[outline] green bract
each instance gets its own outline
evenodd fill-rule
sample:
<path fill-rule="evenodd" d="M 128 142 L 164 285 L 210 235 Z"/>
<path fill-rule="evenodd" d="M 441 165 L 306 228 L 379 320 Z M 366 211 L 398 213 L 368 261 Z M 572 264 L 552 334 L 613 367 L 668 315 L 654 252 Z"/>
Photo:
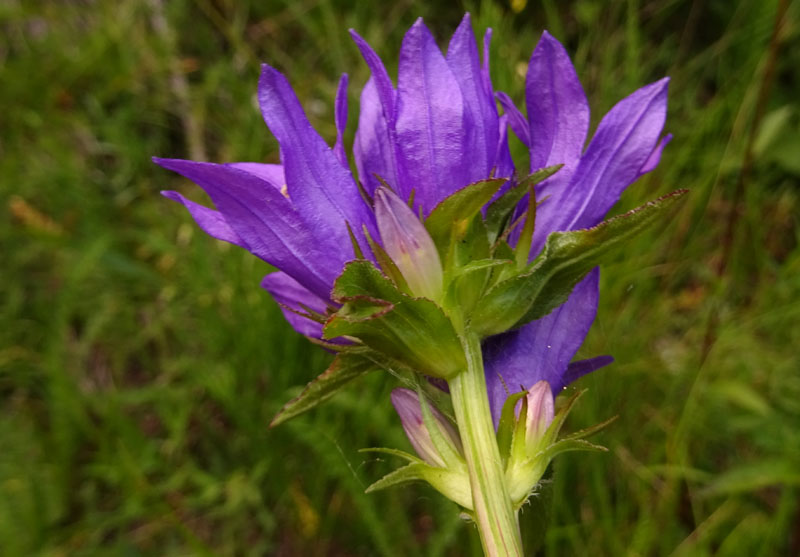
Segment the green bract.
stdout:
<path fill-rule="evenodd" d="M 556 166 L 536 172 L 494 200 L 484 214 L 480 211 L 498 192 L 506 180 L 493 178 L 462 188 L 438 204 L 423 223 L 442 261 L 444 297 L 438 301 L 413 296 L 400 267 L 370 239 L 376 265 L 357 250 L 357 259 L 347 264 L 335 283 L 330 297 L 341 306 L 325 315 L 308 315 L 324 323 L 323 338 L 345 343 L 325 345 L 339 353 L 330 368 L 281 411 L 272 424 L 279 423 L 322 402 L 354 378 L 376 369 L 401 370 L 447 380 L 467 368 L 460 336 L 467 326 L 481 337 L 499 334 L 544 316 L 566 300 L 573 288 L 590 270 L 613 254 L 615 249 L 666 214 L 682 199 L 686 191 L 680 190 L 588 229 L 550 234 L 541 253 L 531 264 L 522 263 L 504 239 L 516 224 L 512 220 L 514 208 L 526 193 L 533 193 L 535 185 L 558 171 Z M 500 427 L 501 447 L 505 442 L 505 414 Z M 535 203 L 533 194 L 527 219 L 534 219 Z"/>

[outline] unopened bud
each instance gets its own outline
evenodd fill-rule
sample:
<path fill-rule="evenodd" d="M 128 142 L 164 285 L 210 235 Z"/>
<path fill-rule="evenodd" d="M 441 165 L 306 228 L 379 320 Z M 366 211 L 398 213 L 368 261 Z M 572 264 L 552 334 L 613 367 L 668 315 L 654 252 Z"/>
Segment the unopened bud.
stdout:
<path fill-rule="evenodd" d="M 539 444 L 552 421 L 554 417 L 554 399 L 552 395 L 551 387 L 547 381 L 541 380 L 531 387 L 526 395 L 527 403 L 526 429 L 525 432 L 525 444 L 529 451 L 534 448 Z"/>
<path fill-rule="evenodd" d="M 428 298 L 435 301 L 441 297 L 443 286 L 443 270 L 436 246 L 424 226 L 410 208 L 395 194 L 385 187 L 379 187 L 375 193 L 375 215 L 383 247 L 404 277 L 412 293 L 417 296 Z"/>
<path fill-rule="evenodd" d="M 403 428 L 408 438 L 418 455 L 430 465 L 443 468 L 448 467 L 444 457 L 437 448 L 426 426 L 418 394 L 408 389 L 400 388 L 392 391 L 391 400 L 401 420 Z M 434 407 L 429 406 L 432 418 L 438 429 L 439 436 L 449 445 L 451 450 L 461 454 L 463 450 L 458 433 L 452 423 Z"/>

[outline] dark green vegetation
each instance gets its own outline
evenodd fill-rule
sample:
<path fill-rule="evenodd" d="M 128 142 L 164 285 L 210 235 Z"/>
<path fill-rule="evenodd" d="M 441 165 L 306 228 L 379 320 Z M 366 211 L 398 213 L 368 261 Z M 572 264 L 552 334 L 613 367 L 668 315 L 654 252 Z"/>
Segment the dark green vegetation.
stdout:
<path fill-rule="evenodd" d="M 349 139 L 355 129 L 358 92 L 368 73 L 345 29 L 356 27 L 392 65 L 404 30 L 421 14 L 444 43 L 465 9 L 447 2 L 351 2 L 198 0 L 191 2 L 144 0 L 30 2 L 13 0 L 0 3 L 0 254 L 0 551 L 1 555 L 465 555 L 479 552 L 476 533 L 457 518 L 456 508 L 424 485 L 365 495 L 364 488 L 401 463 L 356 451 L 371 446 L 409 447 L 389 402 L 390 379 L 375 373 L 309 414 L 270 430 L 266 426 L 279 407 L 328 364 L 330 356 L 293 333 L 257 282 L 270 268 L 248 254 L 202 235 L 181 207 L 158 196 L 158 189 L 177 188 L 202 201 L 199 189 L 149 163 L 150 155 L 229 161 L 277 161 L 276 144 L 264 126 L 254 101 L 260 60 L 285 70 L 321 134 L 333 140 L 333 96 L 340 71 L 351 75 Z M 613 354 L 618 362 L 578 383 L 589 390 L 565 425 L 574 431 L 619 413 L 620 419 L 594 440 L 611 448 L 609 454 L 567 454 L 556 460 L 553 516 L 543 553 L 547 555 L 787 555 L 800 553 L 800 247 L 800 102 L 798 1 L 792 2 L 773 40 L 779 1 L 683 0 L 567 3 L 548 0 L 514 11 L 505 3 L 470 4 L 477 30 L 494 27 L 492 71 L 496 87 L 522 100 L 524 66 L 542 28 L 548 28 L 572 52 L 597 120 L 615 101 L 649 81 L 672 75 L 668 129 L 676 134 L 658 169 L 626 192 L 618 212 L 683 186 L 692 189 L 688 201 L 670 226 L 641 236 L 603 274 L 601 308 L 583 355 Z M 529 512 L 521 517 L 526 535 L 539 529 Z"/>

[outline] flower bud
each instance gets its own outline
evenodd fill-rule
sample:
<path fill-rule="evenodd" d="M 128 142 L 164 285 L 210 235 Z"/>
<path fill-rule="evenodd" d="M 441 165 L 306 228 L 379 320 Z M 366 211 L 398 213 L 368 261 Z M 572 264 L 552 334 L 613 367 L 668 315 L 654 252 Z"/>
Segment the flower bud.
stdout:
<path fill-rule="evenodd" d="M 447 457 L 443 452 L 462 454 L 463 450 L 458 433 L 452 423 L 434 407 L 429 406 L 431 416 L 438 429 L 435 437 L 446 444 L 437 448 L 437 444 L 432 437 L 426 426 L 420 401 L 417 393 L 408 389 L 400 388 L 392 391 L 391 397 L 392 403 L 401 419 L 403 428 L 409 440 L 419 456 L 429 464 L 433 466 L 444 468 L 448 468 Z"/>
<path fill-rule="evenodd" d="M 527 402 L 526 428 L 525 431 L 525 444 L 529 454 L 535 451 L 554 418 L 554 400 L 549 382 L 541 380 L 530 388 L 526 396 Z"/>
<path fill-rule="evenodd" d="M 428 298 L 435 301 L 440 298 L 443 290 L 443 270 L 436 246 L 424 226 L 410 208 L 395 194 L 385 187 L 379 187 L 375 193 L 375 215 L 383 247 L 404 277 L 413 295 Z"/>

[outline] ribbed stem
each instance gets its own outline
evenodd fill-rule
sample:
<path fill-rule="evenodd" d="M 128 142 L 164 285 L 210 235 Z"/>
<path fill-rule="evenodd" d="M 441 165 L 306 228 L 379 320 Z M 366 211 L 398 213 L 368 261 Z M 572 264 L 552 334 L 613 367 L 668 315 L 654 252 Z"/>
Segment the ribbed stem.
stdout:
<path fill-rule="evenodd" d="M 515 556 L 522 557 L 523 551 L 517 514 L 513 509 L 507 486 L 490 410 L 479 338 L 468 330 L 461 335 L 468 364 L 467 369 L 448 382 L 469 472 L 475 517 L 485 555 L 493 557 Z"/>

